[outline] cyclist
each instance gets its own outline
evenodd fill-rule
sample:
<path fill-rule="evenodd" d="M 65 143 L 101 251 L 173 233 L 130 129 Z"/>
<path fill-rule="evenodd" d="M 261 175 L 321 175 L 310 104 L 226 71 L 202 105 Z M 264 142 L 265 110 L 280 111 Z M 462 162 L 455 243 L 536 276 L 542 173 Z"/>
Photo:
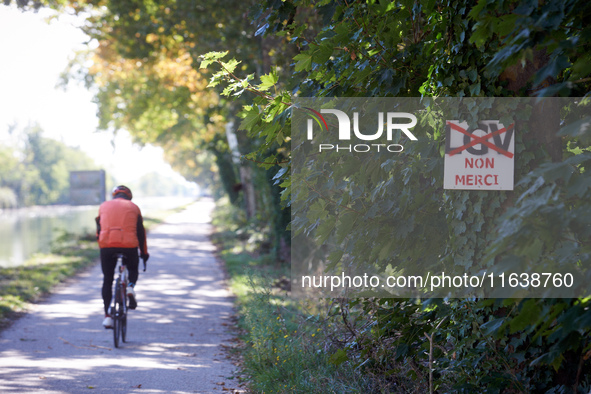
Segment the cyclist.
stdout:
<path fill-rule="evenodd" d="M 137 282 L 139 261 L 138 254 L 138 248 L 145 265 L 149 257 L 147 247 L 146 234 L 140 209 L 132 200 L 132 192 L 128 187 L 121 185 L 114 188 L 112 192 L 112 199 L 101 204 L 99 208 L 99 215 L 96 219 L 97 229 L 97 238 L 100 250 L 100 255 L 103 278 L 102 295 L 104 306 L 105 318 L 102 325 L 106 328 L 112 328 L 114 324 L 109 312 L 112 295 L 112 287 L 118 255 L 122 254 L 126 260 L 129 276 L 129 285 L 127 291 L 130 309 L 135 309 L 137 305 L 134 287 Z"/>

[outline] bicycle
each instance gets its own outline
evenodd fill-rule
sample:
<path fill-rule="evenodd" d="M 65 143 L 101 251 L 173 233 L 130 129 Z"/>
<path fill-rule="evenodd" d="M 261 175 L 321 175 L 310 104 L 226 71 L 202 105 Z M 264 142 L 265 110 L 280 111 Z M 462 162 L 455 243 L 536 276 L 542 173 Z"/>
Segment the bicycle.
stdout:
<path fill-rule="evenodd" d="M 127 295 L 128 277 L 128 271 L 122 254 L 119 254 L 117 258 L 117 263 L 116 270 L 119 274 L 116 280 L 114 289 L 113 304 L 111 308 L 111 315 L 113 319 L 114 347 L 119 348 L 119 339 L 121 338 L 122 342 L 126 342 L 127 321 L 128 299 Z"/>

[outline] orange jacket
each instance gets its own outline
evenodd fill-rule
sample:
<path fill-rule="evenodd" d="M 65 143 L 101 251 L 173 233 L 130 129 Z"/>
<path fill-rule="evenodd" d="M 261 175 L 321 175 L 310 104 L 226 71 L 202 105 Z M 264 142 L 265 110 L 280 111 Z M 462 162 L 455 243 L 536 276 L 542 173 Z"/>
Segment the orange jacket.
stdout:
<path fill-rule="evenodd" d="M 97 235 L 100 248 L 132 248 L 139 247 L 142 255 L 148 254 L 145 232 L 142 215 L 138 206 L 132 202 L 123 198 L 116 198 L 101 204 L 99 208 L 99 215 L 96 219 L 97 223 Z"/>

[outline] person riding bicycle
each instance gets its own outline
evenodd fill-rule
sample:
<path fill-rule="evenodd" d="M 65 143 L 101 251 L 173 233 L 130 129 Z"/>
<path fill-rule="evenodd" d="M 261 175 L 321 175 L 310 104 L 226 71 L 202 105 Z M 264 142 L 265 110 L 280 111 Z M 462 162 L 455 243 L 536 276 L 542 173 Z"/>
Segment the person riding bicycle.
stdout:
<path fill-rule="evenodd" d="M 112 192 L 112 199 L 101 204 L 99 208 L 99 214 L 96 219 L 97 229 L 97 238 L 100 250 L 100 255 L 103 278 L 102 295 L 104 306 L 105 318 L 102 325 L 106 328 L 112 328 L 114 324 L 109 312 L 112 295 L 112 286 L 119 253 L 124 256 L 129 274 L 129 285 L 127 291 L 130 309 L 135 309 L 137 305 L 134 287 L 139 276 L 138 269 L 139 264 L 138 247 L 145 266 L 149 256 L 147 246 L 146 234 L 140 209 L 132 200 L 132 192 L 128 187 L 121 185 L 114 188 Z"/>

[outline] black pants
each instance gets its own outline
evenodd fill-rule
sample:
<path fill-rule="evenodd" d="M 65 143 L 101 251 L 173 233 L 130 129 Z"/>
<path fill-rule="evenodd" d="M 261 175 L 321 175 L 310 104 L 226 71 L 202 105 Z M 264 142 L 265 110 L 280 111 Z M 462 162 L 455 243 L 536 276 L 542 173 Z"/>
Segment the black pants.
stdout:
<path fill-rule="evenodd" d="M 138 270 L 139 263 L 138 248 L 101 248 L 100 253 L 101 264 L 103 275 L 102 295 L 105 314 L 107 314 L 112 298 L 112 285 L 114 278 L 118 254 L 123 254 L 129 275 L 129 282 L 136 284 L 139 275 Z"/>

